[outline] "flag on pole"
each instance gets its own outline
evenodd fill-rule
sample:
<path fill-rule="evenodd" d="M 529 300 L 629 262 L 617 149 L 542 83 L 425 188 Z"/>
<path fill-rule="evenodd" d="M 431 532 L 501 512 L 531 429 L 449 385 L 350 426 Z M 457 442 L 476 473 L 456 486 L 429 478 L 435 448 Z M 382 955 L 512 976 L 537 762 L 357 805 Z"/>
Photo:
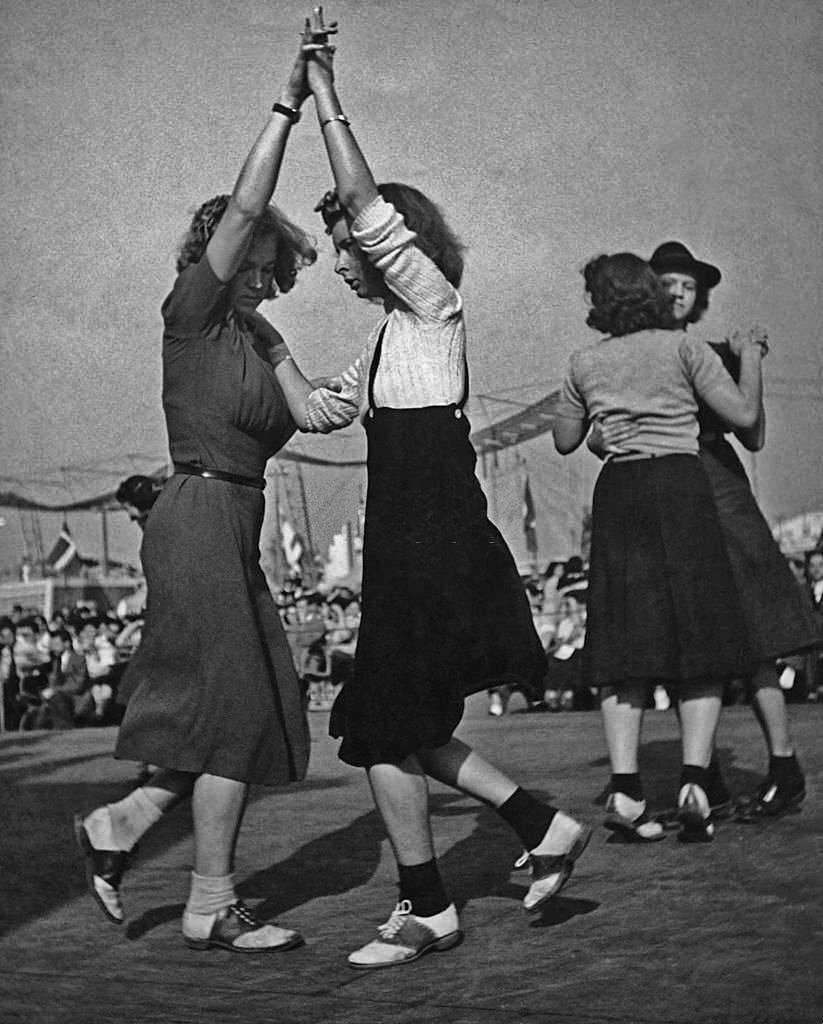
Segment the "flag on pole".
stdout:
<path fill-rule="evenodd" d="M 534 558 L 536 558 L 538 549 L 537 545 L 536 518 L 535 508 L 529 479 L 526 475 L 523 500 L 523 524 L 526 546 L 528 553 Z"/>
<path fill-rule="evenodd" d="M 79 554 L 77 546 L 70 532 L 66 521 L 64 520 L 56 542 L 46 559 L 46 567 L 55 573 L 67 574 L 72 571 L 79 570 L 82 564 L 82 560 Z"/>
<path fill-rule="evenodd" d="M 281 543 L 285 558 L 290 570 L 294 572 L 300 569 L 301 562 L 304 551 L 304 545 L 301 538 L 294 529 L 292 525 L 287 519 L 283 519 L 281 526 Z"/>

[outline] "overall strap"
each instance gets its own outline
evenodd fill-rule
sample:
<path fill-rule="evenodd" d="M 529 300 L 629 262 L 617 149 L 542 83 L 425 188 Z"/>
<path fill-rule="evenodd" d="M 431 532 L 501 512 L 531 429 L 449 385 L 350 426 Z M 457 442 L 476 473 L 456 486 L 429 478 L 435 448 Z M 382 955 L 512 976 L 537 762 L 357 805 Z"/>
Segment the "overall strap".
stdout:
<path fill-rule="evenodd" d="M 470 386 L 468 361 L 464 352 L 464 380 L 462 397 L 457 404 L 457 408 L 462 410 L 464 408 L 469 396 L 469 388 Z"/>
<path fill-rule="evenodd" d="M 384 335 L 388 324 L 388 318 L 381 328 L 371 361 L 369 373 L 368 390 L 368 400 L 370 412 L 375 408 L 374 391 L 374 384 L 381 354 Z"/>
<path fill-rule="evenodd" d="M 368 399 L 369 409 L 373 411 L 376 407 L 374 396 L 374 384 L 382 350 L 383 339 L 388 325 L 387 319 L 381 328 L 370 365 L 368 387 Z M 464 352 L 464 376 L 462 396 L 456 404 L 456 408 L 463 410 L 468 399 L 470 383 L 468 362 Z"/>

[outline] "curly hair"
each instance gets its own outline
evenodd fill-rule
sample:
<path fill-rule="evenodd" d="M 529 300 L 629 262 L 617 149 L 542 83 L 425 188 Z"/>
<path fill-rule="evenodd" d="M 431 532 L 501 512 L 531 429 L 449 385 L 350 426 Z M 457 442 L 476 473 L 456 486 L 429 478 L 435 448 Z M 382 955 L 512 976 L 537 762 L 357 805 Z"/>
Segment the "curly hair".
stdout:
<path fill-rule="evenodd" d="M 440 208 L 422 192 L 412 186 L 395 182 L 378 184 L 378 191 L 384 200 L 391 203 L 402 216 L 408 228 L 416 234 L 416 246 L 434 262 L 449 282 L 456 288 L 460 287 L 464 266 L 463 254 L 465 247 L 448 225 Z M 328 190 L 314 208 L 323 217 L 327 232 L 331 233 L 334 223 L 345 214 L 335 190 Z"/>
<path fill-rule="evenodd" d="M 315 262 L 317 255 L 314 239 L 291 221 L 275 205 L 269 204 L 255 226 L 255 235 L 272 234 L 277 241 L 274 279 L 280 292 L 285 294 L 293 287 L 299 270 Z M 229 194 L 221 194 L 210 199 L 195 210 L 189 227 L 181 243 L 176 264 L 178 273 L 190 265 L 200 261 L 217 226 L 225 213 L 230 198 Z"/>
<path fill-rule="evenodd" d="M 672 323 L 672 300 L 657 275 L 646 261 L 632 253 L 624 252 L 611 255 L 601 255 L 588 262 L 583 271 L 586 291 L 592 303 L 585 322 L 595 330 L 617 337 L 645 329 L 670 327 Z"/>

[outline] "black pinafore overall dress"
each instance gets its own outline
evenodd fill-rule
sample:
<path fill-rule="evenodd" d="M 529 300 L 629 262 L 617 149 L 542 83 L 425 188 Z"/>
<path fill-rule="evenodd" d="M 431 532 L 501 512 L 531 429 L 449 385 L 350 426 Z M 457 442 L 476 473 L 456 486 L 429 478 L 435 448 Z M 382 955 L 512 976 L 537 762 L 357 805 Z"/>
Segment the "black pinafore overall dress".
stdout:
<path fill-rule="evenodd" d="M 353 676 L 337 697 L 330 720 L 330 735 L 342 739 L 339 758 L 355 766 L 400 762 L 415 751 L 446 745 L 461 720 L 466 695 L 503 683 L 519 685 L 531 696 L 542 697 L 546 660 L 513 557 L 499 531 L 487 518 L 487 502 L 475 473 L 476 455 L 469 439 L 470 426 L 463 409 L 468 393 L 468 368 L 462 398 L 457 404 L 399 409 L 375 406 L 374 388 L 386 325 L 382 327 L 371 364 L 368 389 L 369 407 L 365 423 L 368 443 L 368 484 L 363 555 L 362 615 Z"/>

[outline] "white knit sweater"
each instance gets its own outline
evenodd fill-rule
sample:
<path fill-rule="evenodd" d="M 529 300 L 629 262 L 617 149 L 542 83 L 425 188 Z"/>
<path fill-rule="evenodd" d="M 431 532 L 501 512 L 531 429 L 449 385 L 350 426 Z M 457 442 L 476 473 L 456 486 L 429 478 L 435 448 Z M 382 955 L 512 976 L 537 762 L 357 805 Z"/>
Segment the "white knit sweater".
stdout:
<path fill-rule="evenodd" d="M 362 354 L 336 379 L 343 389 L 338 393 L 325 388 L 314 389 L 307 401 L 307 431 L 325 433 L 350 424 L 358 415 L 363 419 L 368 409 L 368 379 L 372 356 L 383 324 L 387 323 L 374 389 L 375 405 L 396 408 L 415 408 L 459 402 L 464 386 L 465 331 L 461 296 L 426 255 L 414 244 L 415 237 L 393 205 L 378 197 L 360 212 L 352 226 L 352 234 L 358 245 L 382 274 L 386 284 L 397 298 L 393 310 L 372 330 Z"/>

